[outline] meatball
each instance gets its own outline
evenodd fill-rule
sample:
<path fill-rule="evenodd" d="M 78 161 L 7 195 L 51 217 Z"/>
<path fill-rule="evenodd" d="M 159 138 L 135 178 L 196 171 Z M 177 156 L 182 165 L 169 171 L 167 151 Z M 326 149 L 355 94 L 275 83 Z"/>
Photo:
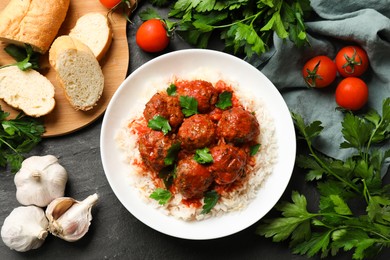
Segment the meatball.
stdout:
<path fill-rule="evenodd" d="M 230 109 L 223 112 L 219 121 L 217 125 L 217 132 L 219 136 L 223 138 L 227 142 L 231 142 L 237 145 L 256 140 L 256 139 L 260 133 L 260 126 L 258 122 L 256 117 L 248 111 L 240 107 L 234 107 Z"/>
<path fill-rule="evenodd" d="M 178 130 L 178 134 L 177 135 L 182 147 L 187 150 L 192 150 L 200 148 L 206 147 L 211 144 L 216 140 L 216 126 L 207 114 L 196 114 L 186 119 L 185 118 L 182 124 Z"/>
<path fill-rule="evenodd" d="M 213 181 L 213 177 L 211 173 L 206 166 L 198 163 L 193 159 L 193 156 L 187 156 L 187 157 L 179 161 L 176 168 L 177 172 L 177 176 L 175 180 L 175 183 L 178 190 L 185 198 L 190 199 L 198 199 L 203 197 L 204 192 L 208 190 Z"/>
<path fill-rule="evenodd" d="M 223 185 L 232 183 L 238 179 L 244 173 L 247 160 L 247 155 L 243 149 L 234 146 L 230 144 L 222 143 L 210 149 L 210 152 L 213 158 L 213 163 L 209 167 L 214 177 L 216 183 Z"/>
<path fill-rule="evenodd" d="M 180 81 L 175 83 L 177 88 L 177 92 L 179 96 L 188 96 L 192 97 L 196 99 L 198 103 L 198 111 L 201 113 L 206 113 L 212 110 L 218 98 L 218 93 L 211 83 L 206 81 L 200 80 L 194 80 L 192 81 Z"/>
<path fill-rule="evenodd" d="M 164 159 L 166 158 L 169 148 L 174 144 L 174 140 L 160 131 L 151 130 L 145 134 L 141 135 L 138 142 L 139 146 L 139 150 L 141 157 L 145 164 L 155 171 L 159 171 L 165 167 Z"/>
<path fill-rule="evenodd" d="M 175 96 L 170 96 L 165 93 L 155 93 L 152 97 L 147 103 L 144 110 L 143 114 L 146 120 L 148 121 L 154 117 L 154 116 L 159 115 L 167 119 L 172 129 L 176 128 L 182 123 L 184 116 L 182 112 L 179 99 Z"/>

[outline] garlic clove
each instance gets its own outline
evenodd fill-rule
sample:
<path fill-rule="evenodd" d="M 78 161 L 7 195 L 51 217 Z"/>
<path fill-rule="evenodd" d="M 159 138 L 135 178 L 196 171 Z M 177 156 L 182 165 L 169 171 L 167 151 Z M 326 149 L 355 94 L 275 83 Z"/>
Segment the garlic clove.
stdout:
<path fill-rule="evenodd" d="M 44 156 L 32 156 L 24 160 L 22 163 L 21 169 L 15 174 L 14 181 L 17 189 L 16 193 L 16 197 L 19 203 L 23 205 L 35 205 L 41 207 L 47 206 L 53 199 L 64 196 L 65 188 L 68 177 L 67 172 L 58 162 L 58 159 L 52 155 L 46 155 Z"/>
<path fill-rule="evenodd" d="M 46 210 L 46 216 L 49 221 L 49 229 L 50 233 L 67 241 L 72 242 L 76 241 L 83 237 L 88 231 L 92 218 L 91 210 L 93 205 L 95 205 L 98 199 L 98 195 L 96 193 L 89 196 L 82 201 L 78 201 L 72 198 L 66 197 L 57 198 L 51 202 L 48 206 Z"/>
<path fill-rule="evenodd" d="M 35 206 L 21 206 L 16 208 L 7 216 L 1 229 L 1 236 L 3 241 L 9 248 L 20 252 L 24 252 L 33 249 L 39 248 L 44 242 L 48 234 L 47 227 L 48 229 L 48 221 L 45 216 L 43 209 Z"/>

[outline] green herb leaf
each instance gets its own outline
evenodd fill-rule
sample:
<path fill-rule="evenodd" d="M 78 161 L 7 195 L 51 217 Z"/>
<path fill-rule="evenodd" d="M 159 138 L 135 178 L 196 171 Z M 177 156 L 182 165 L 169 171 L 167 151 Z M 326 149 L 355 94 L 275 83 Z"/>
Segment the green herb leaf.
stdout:
<path fill-rule="evenodd" d="M 154 190 L 154 191 L 150 196 L 150 198 L 157 200 L 160 205 L 164 205 L 171 199 L 172 195 L 170 191 L 165 189 L 159 188 L 158 188 Z"/>
<path fill-rule="evenodd" d="M 45 131 L 43 124 L 37 120 L 30 117 L 28 117 L 21 113 L 13 119 L 6 120 L 10 113 L 3 111 L 0 106 L 0 167 L 5 167 L 9 164 L 11 172 L 15 173 L 20 169 L 22 161 L 24 160 L 24 154 L 29 152 L 42 140 L 42 135 Z"/>
<path fill-rule="evenodd" d="M 250 156 L 255 156 L 259 150 L 261 145 L 259 144 L 254 144 L 256 145 L 252 145 L 250 148 Z"/>
<path fill-rule="evenodd" d="M 179 142 L 175 142 L 168 150 L 167 155 L 164 159 L 164 164 L 167 166 L 173 165 L 176 160 L 181 147 L 181 143 Z"/>
<path fill-rule="evenodd" d="M 163 180 L 165 187 L 169 190 L 173 183 L 175 178 L 176 178 L 176 165 L 172 166 L 174 167 L 165 167 L 159 172 L 158 177 Z"/>
<path fill-rule="evenodd" d="M 219 93 L 219 98 L 217 103 L 214 105 L 217 107 L 224 110 L 232 106 L 232 93 L 227 91 L 223 91 L 220 95 Z"/>
<path fill-rule="evenodd" d="M 192 97 L 188 96 L 180 96 L 179 98 L 180 104 L 182 108 L 182 111 L 185 117 L 189 117 L 193 115 L 198 113 L 197 107 L 198 109 L 198 103 L 196 99 Z"/>
<path fill-rule="evenodd" d="M 24 48 L 11 44 L 4 48 L 4 49 L 7 53 L 17 61 L 16 63 L 2 66 L 1 65 L 0 69 L 5 67 L 12 66 L 16 66 L 20 69 L 24 71 L 30 69 L 38 69 L 40 68 L 39 64 L 40 54 L 36 52 L 34 52 L 31 46 L 27 44 L 26 44 Z"/>
<path fill-rule="evenodd" d="M 176 94 L 176 89 L 177 91 L 176 85 L 172 83 L 167 89 L 167 94 L 170 96 L 175 96 Z"/>
<path fill-rule="evenodd" d="M 159 115 L 157 115 L 152 118 L 152 119 L 148 121 L 148 127 L 154 130 L 162 131 L 164 134 L 165 136 L 170 130 L 171 132 L 171 127 L 168 120 L 165 118 Z"/>
<path fill-rule="evenodd" d="M 204 164 L 211 163 L 213 162 L 213 158 L 210 152 L 209 148 L 204 148 L 202 149 L 197 149 L 194 156 L 194 160 L 200 164 Z"/>
<path fill-rule="evenodd" d="M 213 190 L 205 193 L 204 198 L 204 202 L 203 209 L 201 212 L 201 214 L 208 214 L 214 206 L 215 206 L 219 199 L 220 195 L 214 190 Z"/>

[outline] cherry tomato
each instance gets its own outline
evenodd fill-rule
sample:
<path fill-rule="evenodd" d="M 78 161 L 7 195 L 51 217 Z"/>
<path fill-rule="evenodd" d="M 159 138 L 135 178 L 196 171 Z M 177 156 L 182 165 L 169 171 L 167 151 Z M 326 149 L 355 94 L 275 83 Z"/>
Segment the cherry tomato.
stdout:
<path fill-rule="evenodd" d="M 336 103 L 341 107 L 350 110 L 358 110 L 362 108 L 367 102 L 368 98 L 368 88 L 365 82 L 359 78 L 353 77 L 347 77 L 341 81 L 338 85 L 336 89 L 335 95 Z"/>
<path fill-rule="evenodd" d="M 302 70 L 302 73 L 305 80 L 309 87 L 322 88 L 328 86 L 335 80 L 337 72 L 336 65 L 329 57 L 321 55 L 322 56 L 317 56 L 307 61 Z"/>
<path fill-rule="evenodd" d="M 147 52 L 158 52 L 164 50 L 168 46 L 170 39 L 167 31 L 166 24 L 162 21 L 158 19 L 151 19 L 144 22 L 138 29 L 136 33 L 136 42 L 139 47 L 143 50 Z"/>
<path fill-rule="evenodd" d="M 115 6 L 121 2 L 121 0 L 99 0 L 102 5 L 109 9 L 111 9 L 115 7 Z"/>
<path fill-rule="evenodd" d="M 357 46 L 346 46 L 340 50 L 336 56 L 335 60 L 338 72 L 344 77 L 357 77 L 363 74 L 367 70 L 369 63 L 368 57 L 366 52 L 361 48 Z"/>

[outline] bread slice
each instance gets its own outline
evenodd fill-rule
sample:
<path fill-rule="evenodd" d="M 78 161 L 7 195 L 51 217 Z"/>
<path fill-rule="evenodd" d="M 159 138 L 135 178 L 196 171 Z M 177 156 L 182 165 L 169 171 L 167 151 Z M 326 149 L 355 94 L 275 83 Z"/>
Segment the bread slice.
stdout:
<path fill-rule="evenodd" d="M 59 82 L 64 91 L 66 97 L 69 101 L 72 107 L 77 110 L 82 110 L 86 111 L 92 109 L 100 98 L 104 88 L 104 76 L 102 70 L 98 61 L 89 47 L 78 40 L 67 35 L 63 35 L 55 39 L 49 51 L 49 62 L 56 72 L 56 75 Z"/>
<path fill-rule="evenodd" d="M 76 23 L 74 27 L 70 30 L 69 36 L 77 39 L 87 45 L 92 51 L 97 59 L 97 60 L 101 60 L 104 56 L 108 50 L 112 42 L 113 34 L 112 28 L 110 23 L 106 15 L 96 12 L 92 12 L 84 15 L 79 18 Z"/>
<path fill-rule="evenodd" d="M 0 69 L 0 98 L 9 105 L 17 109 L 21 110 L 27 115 L 34 117 L 39 117 L 49 113 L 55 108 L 55 98 L 54 100 L 55 89 L 51 82 L 44 76 L 38 72 L 32 69 L 25 71 L 20 70 L 17 66 L 11 66 Z"/>
<path fill-rule="evenodd" d="M 30 44 L 33 48 L 33 50 L 42 53 L 46 53 L 57 34 L 66 16 L 69 6 L 70 0 L 10 0 L 10 1 L 0 14 L 0 41 L 15 44 L 20 46 L 24 46 L 24 44 Z"/>

